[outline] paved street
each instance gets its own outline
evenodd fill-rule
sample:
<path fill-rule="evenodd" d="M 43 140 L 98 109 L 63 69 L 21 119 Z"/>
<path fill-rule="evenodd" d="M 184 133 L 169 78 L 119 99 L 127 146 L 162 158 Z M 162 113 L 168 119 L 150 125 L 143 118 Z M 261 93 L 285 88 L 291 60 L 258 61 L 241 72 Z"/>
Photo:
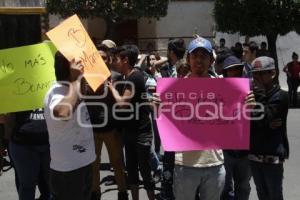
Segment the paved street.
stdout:
<path fill-rule="evenodd" d="M 300 125 L 299 121 L 300 117 L 300 109 L 292 109 L 289 111 L 288 122 L 288 132 L 290 144 L 291 152 L 290 159 L 286 162 L 285 167 L 284 191 L 285 199 L 292 200 L 298 200 L 300 195 L 299 185 L 300 181 L 300 175 L 299 171 L 300 161 Z M 11 170 L 3 174 L 0 178 L 0 200 L 17 200 L 17 194 L 15 189 L 14 180 L 13 170 Z M 116 185 L 108 187 L 101 185 L 103 194 L 102 193 L 103 200 L 117 200 L 117 194 Z M 106 165 L 102 165 L 101 175 L 101 179 L 108 176 L 113 174 L 107 169 Z M 257 199 L 254 185 L 252 184 L 251 196 L 250 200 L 255 200 Z M 102 159 L 104 163 L 108 163 L 108 159 L 106 149 L 103 153 Z M 141 200 L 147 199 L 146 195 L 144 190 L 141 190 Z"/>
<path fill-rule="evenodd" d="M 204 77 L 206 69 L 215 65 L 209 63 L 214 55 L 215 64 L 222 70 L 224 76 L 229 74 L 228 70 L 236 73 L 237 65 L 253 62 L 254 57 L 264 55 L 272 56 L 276 53 L 276 81 L 285 92 L 296 87 L 300 72 L 300 65 L 293 61 L 300 53 L 300 0 L 250 1 L 203 0 L 199 1 L 169 1 L 159 0 L 146 2 L 142 1 L 50 0 L 0 0 L 0 123 L 1 157 L 3 150 L 2 145 L 3 135 L 8 136 L 6 114 L 40 107 L 45 91 L 55 79 L 59 82 L 72 82 L 68 88 L 53 88 L 45 103 L 51 108 L 51 118 L 64 118 L 61 120 L 74 120 L 79 127 L 72 127 L 66 130 L 70 124 L 59 126 L 60 122 L 48 124 L 48 129 L 63 133 L 55 140 L 60 140 L 61 144 L 50 146 L 58 152 L 51 158 L 62 157 L 60 164 L 67 168 L 80 163 L 64 163 L 71 160 L 75 151 L 89 158 L 88 151 L 91 147 L 86 128 L 90 119 L 99 123 L 102 119 L 114 128 L 119 128 L 125 122 L 130 130 L 144 129 L 139 138 L 139 153 L 147 159 L 145 143 L 147 143 L 147 120 L 142 120 L 144 112 L 149 106 L 145 95 L 156 96 L 153 91 L 167 90 L 161 104 L 167 105 L 171 102 L 177 104 L 171 108 L 171 117 L 167 116 L 162 120 L 161 133 L 171 133 L 168 138 L 171 146 L 175 146 L 172 140 L 195 148 L 199 146 L 194 141 L 193 129 L 199 133 L 195 136 L 203 143 L 208 137 L 202 133 L 209 134 L 211 139 L 222 140 L 224 146 L 230 145 L 230 133 L 233 133 L 231 125 L 242 126 L 237 123 L 227 123 L 228 118 L 246 118 L 249 105 L 230 105 L 232 100 L 241 101 L 241 95 L 225 85 L 223 91 L 215 91 L 211 94 L 209 84 L 200 84 L 197 93 L 188 90 L 190 85 L 186 86 L 179 83 L 176 89 L 169 94 L 171 84 L 159 84 L 157 73 L 164 77 L 184 76 L 188 73 L 192 76 Z M 289 140 L 290 156 L 284 164 L 283 194 L 285 200 L 300 200 L 300 85 L 298 89 L 298 104 L 290 105 L 287 123 L 287 132 Z M 37 144 L 45 141 L 45 127 L 40 124 L 44 118 L 41 109 L 30 113 L 13 116 L 9 129 L 14 129 L 15 142 Z M 104 144 L 101 155 L 100 176 L 101 200 L 118 200 L 117 184 L 106 185 L 115 178 Z M 19 200 L 15 182 L 15 170 L 5 168 L 5 172 L 0 174 L 0 200 Z M 25 163 L 35 163 L 34 155 L 24 152 L 17 144 L 12 150 L 15 154 L 14 163 L 28 175 L 26 181 L 30 180 L 31 173 Z M 273 65 L 265 59 L 252 64 L 259 77 L 258 84 L 266 85 Z M 80 189 L 66 188 L 77 182 L 82 189 L 88 184 L 80 180 L 70 180 L 64 185 L 62 180 L 54 182 L 58 187 L 71 193 L 81 200 Z M 273 143 L 271 134 L 262 127 L 260 136 L 268 136 L 262 145 L 256 139 L 253 144 L 259 144 L 263 148 Z M 89 101 L 91 106 L 102 106 L 103 110 L 92 109 L 89 113 L 78 104 L 85 100 Z M 181 183 L 187 187 L 181 200 L 192 200 L 195 191 L 189 191 L 189 182 Z M 255 184 L 251 178 L 251 191 L 249 200 L 258 200 Z M 275 120 L 267 124 L 272 128 L 280 126 L 282 116 L 276 116 Z M 156 200 L 160 200 L 161 182 L 157 182 L 155 189 Z M 141 183 L 140 188 L 140 200 L 148 200 L 146 192 Z M 183 163 L 195 160 L 195 154 L 182 157 Z M 179 181 L 191 180 L 198 177 L 194 172 L 191 176 L 182 176 Z M 203 113 L 202 106 L 211 104 L 213 109 Z M 120 72 L 120 80 L 113 84 L 110 80 L 118 77 L 114 70 Z M 212 134 L 211 126 L 218 126 L 218 136 Z M 207 158 L 202 161 L 209 165 L 217 158 Z M 178 121 L 189 118 L 192 114 L 187 126 Z M 149 98 L 151 104 L 157 104 L 158 98 Z M 35 194 L 36 200 L 41 196 L 37 186 Z M 241 60 L 227 58 L 231 55 L 242 57 Z M 244 90 L 243 82 L 238 82 L 237 88 Z M 91 88 L 79 81 L 83 77 Z M 169 109 L 162 109 L 151 108 L 159 113 Z M 19 182 L 24 182 L 24 178 L 18 172 Z M 109 70 L 112 76 L 103 82 Z M 202 125 L 206 130 L 202 130 L 192 125 Z M 246 133 L 246 127 L 239 127 L 241 132 Z M 211 187 L 209 180 L 200 180 Z M 215 145 L 208 142 L 203 147 Z M 90 98 L 77 94 L 86 93 Z M 110 118 L 122 121 L 114 123 Z M 197 188 L 203 200 L 203 192 Z M 240 96 L 234 99 L 231 93 Z M 67 137 L 66 132 L 75 133 Z M 137 137 L 127 133 L 126 137 Z M 111 146 L 116 153 L 116 145 Z M 128 199 L 132 200 L 130 190 Z M 131 102 L 128 109 L 125 104 Z M 187 192 L 193 196 L 187 198 Z M 240 171 L 247 171 L 247 166 Z M 140 58 L 135 62 L 137 54 Z M 143 74 L 135 74 L 139 70 Z M 297 98 L 289 97 L 290 101 Z M 181 109 L 175 106 L 185 106 Z M 244 135 L 239 135 L 242 141 Z M 168 171 L 165 175 L 171 177 Z M 111 154 L 115 153 L 109 148 Z M 265 158 L 270 161 L 275 159 Z M 43 166 L 41 161 L 38 166 Z"/>

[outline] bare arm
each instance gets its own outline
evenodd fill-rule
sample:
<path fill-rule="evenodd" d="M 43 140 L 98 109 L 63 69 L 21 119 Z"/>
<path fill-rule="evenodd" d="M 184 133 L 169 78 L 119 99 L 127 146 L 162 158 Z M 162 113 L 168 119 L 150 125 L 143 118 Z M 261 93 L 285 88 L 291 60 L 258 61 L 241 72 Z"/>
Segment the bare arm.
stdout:
<path fill-rule="evenodd" d="M 287 65 L 283 68 L 283 72 L 287 73 L 288 71 L 288 65 Z"/>
<path fill-rule="evenodd" d="M 83 68 L 81 62 L 82 61 L 76 62 L 73 59 L 70 64 L 70 81 L 69 89 L 65 97 L 54 107 L 53 112 L 54 116 L 58 118 L 68 118 L 72 114 L 73 110 L 77 103 L 79 98 L 78 92 L 80 89 L 80 83 L 79 76 L 83 74 Z"/>
<path fill-rule="evenodd" d="M 117 103 L 122 107 L 124 107 L 128 105 L 127 103 L 130 102 L 132 95 L 132 91 L 129 89 L 125 89 L 125 91 L 123 95 L 121 96 L 118 91 L 114 88 L 111 82 L 108 82 L 108 86 L 112 93 Z"/>
<path fill-rule="evenodd" d="M 146 54 L 141 54 L 140 59 L 136 65 L 136 66 L 140 66 L 138 67 L 142 66 L 142 65 L 145 60 L 147 56 Z"/>
<path fill-rule="evenodd" d="M 159 68 L 166 63 L 167 63 L 168 59 L 166 57 L 162 58 L 160 60 L 156 61 L 155 60 L 154 67 Z"/>
<path fill-rule="evenodd" d="M 245 104 L 247 104 L 251 108 L 255 107 L 256 103 L 255 96 L 253 92 L 254 91 L 250 91 L 247 95 L 245 99 Z"/>

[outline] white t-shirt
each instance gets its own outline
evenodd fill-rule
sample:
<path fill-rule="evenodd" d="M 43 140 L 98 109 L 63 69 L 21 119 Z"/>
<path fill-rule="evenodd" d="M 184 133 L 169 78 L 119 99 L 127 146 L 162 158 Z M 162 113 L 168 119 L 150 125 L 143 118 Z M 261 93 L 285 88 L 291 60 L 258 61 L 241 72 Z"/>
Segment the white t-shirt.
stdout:
<path fill-rule="evenodd" d="M 65 172 L 74 170 L 88 165 L 94 161 L 96 157 L 95 152 L 93 133 L 91 126 L 87 127 L 81 126 L 80 125 L 79 121 L 86 125 L 90 125 L 90 118 L 85 104 L 80 103 L 73 112 L 73 114 L 69 120 L 61 120 L 53 118 L 53 110 L 56 105 L 64 98 L 68 91 L 68 87 L 62 84 L 56 83 L 51 88 L 48 92 L 45 98 L 45 108 L 44 113 L 48 129 L 49 134 L 49 138 L 51 159 L 50 168 L 57 171 Z"/>

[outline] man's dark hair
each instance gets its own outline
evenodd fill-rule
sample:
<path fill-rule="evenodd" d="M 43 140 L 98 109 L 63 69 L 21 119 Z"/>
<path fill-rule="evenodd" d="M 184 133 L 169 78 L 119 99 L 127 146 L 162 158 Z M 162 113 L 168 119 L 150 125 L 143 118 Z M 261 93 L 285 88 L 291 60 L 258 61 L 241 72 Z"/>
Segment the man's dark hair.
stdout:
<path fill-rule="evenodd" d="M 129 64 L 132 67 L 134 67 L 137 61 L 139 53 L 139 50 L 137 46 L 135 45 L 124 45 L 122 46 L 117 48 L 114 52 L 115 55 L 119 55 L 122 59 L 126 57 L 128 58 Z"/>
<path fill-rule="evenodd" d="M 298 57 L 298 54 L 294 52 L 292 54 L 292 58 L 297 57 Z"/>
<path fill-rule="evenodd" d="M 240 42 L 236 42 L 235 45 L 235 47 L 242 48 L 242 44 Z"/>
<path fill-rule="evenodd" d="M 161 58 L 159 53 L 155 51 L 153 51 L 149 53 L 149 56 L 154 55 L 156 59 L 156 60 L 160 60 Z"/>
<path fill-rule="evenodd" d="M 168 46 L 168 51 L 173 51 L 176 56 L 178 59 L 182 59 L 184 56 L 186 49 L 185 45 L 184 40 L 180 38 L 181 39 L 173 39 L 169 41 Z"/>
<path fill-rule="evenodd" d="M 235 43 L 235 46 L 231 47 L 231 50 L 232 52 L 237 58 L 242 59 L 243 52 L 243 48 L 241 43 L 239 42 Z"/>
<path fill-rule="evenodd" d="M 97 46 L 97 50 L 100 51 L 102 51 L 108 54 L 109 53 L 109 49 L 106 45 L 102 44 L 101 44 Z"/>
<path fill-rule="evenodd" d="M 248 47 L 251 53 L 254 53 L 254 51 L 257 55 L 257 53 L 259 49 L 259 48 L 256 42 L 252 41 L 248 44 L 246 43 L 245 42 L 244 47 Z"/>
<path fill-rule="evenodd" d="M 218 50 L 216 59 L 215 63 L 220 65 L 223 64 L 224 60 L 228 57 L 234 55 L 232 51 L 228 49 L 224 49 L 224 50 L 219 51 Z"/>
<path fill-rule="evenodd" d="M 263 46 L 267 47 L 267 43 L 263 41 L 262 43 L 261 41 L 261 48 Z"/>
<path fill-rule="evenodd" d="M 225 43 L 226 42 L 224 38 L 222 38 L 221 37 L 220 42 L 224 42 Z"/>
<path fill-rule="evenodd" d="M 68 81 L 70 76 L 70 64 L 68 60 L 58 51 L 55 55 L 55 65 L 54 63 L 56 79 L 58 81 Z"/>

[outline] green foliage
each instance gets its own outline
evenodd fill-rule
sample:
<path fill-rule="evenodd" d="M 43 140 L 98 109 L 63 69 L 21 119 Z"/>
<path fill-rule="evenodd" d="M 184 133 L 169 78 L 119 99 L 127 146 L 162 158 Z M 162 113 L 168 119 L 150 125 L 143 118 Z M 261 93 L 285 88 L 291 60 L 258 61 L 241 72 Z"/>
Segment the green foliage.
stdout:
<path fill-rule="evenodd" d="M 152 17 L 157 18 L 165 16 L 167 13 L 167 11 L 169 0 L 107 0 L 48 0 L 46 5 L 49 13 L 54 14 L 58 14 L 64 17 L 72 15 L 76 13 L 83 18 L 96 16 L 105 18 L 105 19 L 113 21 L 121 21 L 127 19 L 146 17 Z"/>
<path fill-rule="evenodd" d="M 253 36 L 260 35 L 276 35 L 278 34 L 283 35 L 291 31 L 296 31 L 300 34 L 300 1 L 296 0 L 215 0 L 215 6 L 214 13 L 218 31 L 226 32 L 231 33 L 235 32 L 239 32 L 243 35 Z"/>

